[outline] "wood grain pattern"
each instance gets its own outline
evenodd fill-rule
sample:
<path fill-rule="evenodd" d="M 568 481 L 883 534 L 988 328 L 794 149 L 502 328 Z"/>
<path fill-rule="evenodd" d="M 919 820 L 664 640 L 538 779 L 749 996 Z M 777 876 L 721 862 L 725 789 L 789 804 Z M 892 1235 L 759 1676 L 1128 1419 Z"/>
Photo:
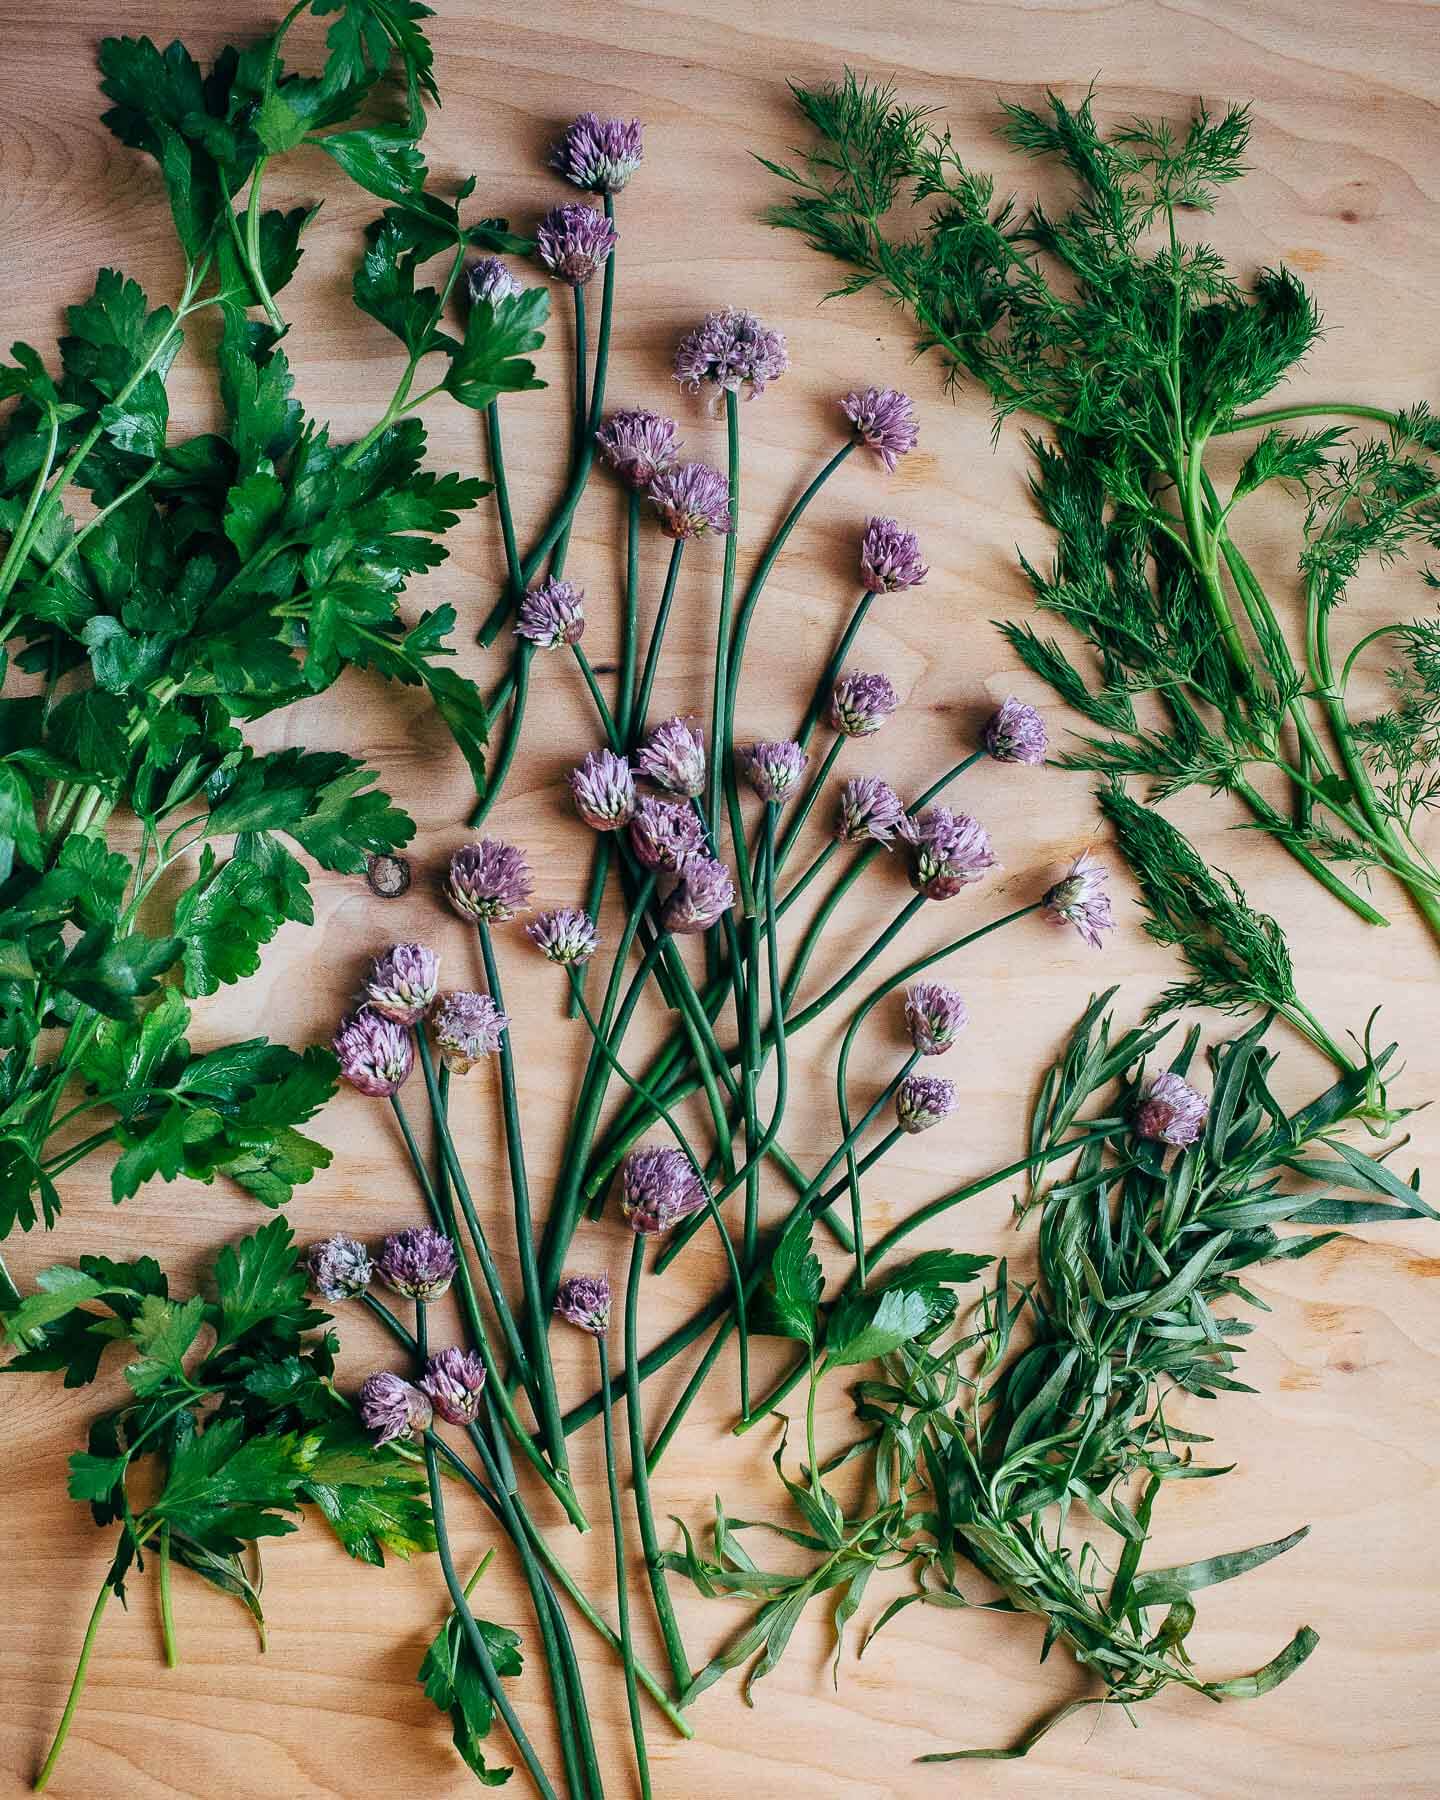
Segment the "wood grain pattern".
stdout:
<path fill-rule="evenodd" d="M 1440 318 L 1439 5 L 1383 0 L 1175 3 L 733 0 L 731 5 L 443 0 L 434 32 L 444 104 L 428 143 L 441 174 L 476 172 L 486 206 L 528 224 L 558 193 L 541 160 L 552 128 L 582 106 L 646 119 L 648 162 L 620 207 L 622 308 L 610 389 L 615 402 L 676 405 L 667 356 L 681 328 L 710 305 L 750 304 L 790 334 L 794 372 L 746 412 L 745 556 L 800 490 L 834 428 L 833 397 L 858 380 L 906 383 L 922 402 L 923 446 L 890 482 L 856 459 L 837 477 L 784 554 L 754 636 L 739 725 L 771 736 L 787 727 L 852 595 L 855 528 L 866 510 L 896 511 L 921 532 L 935 572 L 922 592 L 873 615 L 863 664 L 886 669 L 908 699 L 883 748 L 897 786 L 919 787 L 1011 688 L 1036 699 L 987 622 L 1028 608 L 1013 546 L 1046 552 L 1012 438 L 993 453 L 982 407 L 944 401 L 930 367 L 908 370 L 906 332 L 877 300 L 816 309 L 828 272 L 798 243 L 758 222 L 771 185 L 749 153 L 781 154 L 796 134 L 782 79 L 828 77 L 847 59 L 943 110 L 968 155 L 1011 170 L 988 136 L 996 95 L 1030 101 L 1047 82 L 1073 96 L 1098 72 L 1105 114 L 1253 97 L 1253 171 L 1214 221 L 1214 240 L 1247 264 L 1284 257 L 1311 277 L 1333 330 L 1296 389 L 1400 403 L 1432 390 Z M 1196 1654 L 1207 1673 L 1254 1667 L 1306 1621 L 1320 1630 L 1320 1651 L 1281 1694 L 1221 1709 L 1173 1695 L 1141 1715 L 1062 1728 L 1025 1764 L 918 1769 L 915 1753 L 1005 1739 L 1081 1684 L 1062 1655 L 1041 1669 L 1028 1624 L 910 1610 L 831 1686 L 824 1621 L 809 1620 L 749 1713 L 726 1683 L 696 1706 L 693 1746 L 653 1730 L 657 1791 L 666 1796 L 1093 1798 L 1432 1795 L 1440 1740 L 1440 1580 L 1432 1519 L 1440 1476 L 1438 1239 L 1419 1224 L 1270 1271 L 1246 1373 L 1260 1392 L 1207 1410 L 1231 1477 L 1167 1493 L 1159 1547 L 1180 1558 L 1315 1527 L 1284 1561 L 1204 1597 Z M 138 1582 L 129 1615 L 112 1614 L 54 1794 L 91 1800 L 258 1800 L 472 1791 L 413 1675 L 443 1605 L 433 1566 L 360 1571 L 311 1527 L 268 1556 L 266 1657 L 230 1602 L 180 1583 L 181 1668 L 162 1669 L 153 1592 Z M 8 333 L 45 345 L 100 263 L 114 261 L 163 298 L 177 270 L 158 180 L 100 129 L 92 50 L 109 30 L 213 45 L 269 20 L 259 0 L 203 8 L 170 0 L 0 0 L 0 294 Z M 351 882 L 319 878 L 315 929 L 287 928 L 256 979 L 203 1011 L 204 1034 L 319 1038 L 369 950 L 400 935 L 439 940 L 457 971 L 471 951 L 432 893 L 468 801 L 464 768 L 420 703 L 350 677 L 337 692 L 284 714 L 269 739 L 364 749 L 420 823 L 415 890 L 386 909 Z M 1032 1075 L 1096 984 L 1121 979 L 1126 1014 L 1138 1014 L 1167 967 L 1130 916 L 1101 960 L 1029 920 L 954 974 L 972 1004 L 958 1115 L 891 1158 L 868 1203 L 876 1224 L 1015 1153 Z M 105 1552 L 86 1517 L 63 1496 L 65 1458 L 109 1384 L 76 1396 L 33 1376 L 6 1383 L 0 1788 L 23 1793 L 58 1714 Z M 1227 836 L 1228 810 L 1193 799 L 1175 815 L 1291 928 L 1307 999 L 1339 1033 L 1377 1004 L 1408 1057 L 1402 1096 L 1419 1101 L 1440 1085 L 1434 1018 L 1436 952 L 1397 901 L 1388 933 L 1366 931 L 1254 836 Z M 299 396 L 349 436 L 368 425 L 394 347 L 344 296 L 358 230 L 373 209 L 316 157 L 276 183 L 272 200 L 326 199 L 292 298 Z M 114 1211 L 95 1163 L 69 1185 L 61 1237 L 19 1247 L 20 1273 L 78 1251 L 146 1248 L 182 1272 L 257 1218 L 242 1194 L 176 1183 Z M 561 799 L 560 774 L 593 737 L 572 667 L 538 669 L 524 756 L 493 823 L 535 855 L 546 902 L 579 898 L 586 845 Z M 1084 780 L 983 766 L 970 777 L 966 803 L 993 825 L 1006 873 L 963 906 L 988 917 L 1098 832 Z M 347 1095 L 324 1121 L 337 1161 L 293 1206 L 297 1231 L 381 1233 L 411 1216 L 384 1109 Z M 746 1512 L 772 1506 L 767 1434 L 725 1436 L 732 1379 L 723 1372 L 657 1480 L 657 1511 L 702 1522 L 716 1489 Z M 580 1041 L 561 1015 L 554 972 L 505 947 L 537 1184 L 552 1174 Z M 562 453 L 568 344 L 561 328 L 544 354 L 551 392 L 510 406 L 512 480 L 522 521 L 541 517 Z M 679 619 L 656 705 L 702 706 L 718 552 L 688 556 Z M 833 1133 L 833 1023 L 804 1039 L 787 1139 L 811 1159 Z M 496 534 L 472 520 L 423 594 L 475 617 L 495 589 Z M 602 489 L 580 519 L 571 571 L 598 596 L 612 593 L 618 567 L 616 497 Z M 580 1632 L 612 1793 L 627 1792 L 624 1696 L 615 1667 Z M 502 1218 L 508 1203 L 495 1094 L 479 1080 L 464 1091 L 479 1194 Z M 722 1278 L 718 1254 L 704 1236 L 649 1299 L 657 1334 Z M 1357 583 L 1354 631 L 1424 602 L 1413 573 Z M 1259 572 L 1288 593 L 1294 519 L 1282 500 L 1256 531 Z M 902 890 L 883 869 L 846 915 L 836 952 L 866 940 Z M 481 456 L 474 415 L 434 410 L 434 461 L 473 468 Z M 948 1234 L 970 1250 L 1005 1242 L 1007 1198 L 994 1192 Z M 736 1615 L 676 1588 L 683 1624 L 697 1650 L 719 1643 Z M 502 1552 L 479 1597 L 495 1619 L 522 1620 L 521 1590 Z M 202 425 L 212 403 L 201 368 L 189 361 L 174 384 L 177 425 Z M 385 1349 L 364 1321 L 345 1319 L 344 1372 L 357 1378 Z M 563 1546 L 595 1590 L 608 1583 L 605 1532 Z M 589 1343 L 559 1341 L 563 1391 L 589 1392 Z M 491 1539 L 485 1520 L 456 1502 L 458 1553 L 468 1564 Z M 681 403 L 691 453 L 720 458 L 721 428 Z M 898 1049 L 878 1027 L 857 1082 L 878 1088 Z M 1287 1046 L 1280 1086 L 1296 1097 L 1319 1069 Z M 539 1677 L 523 1687 L 526 1726 L 548 1739 Z M 598 1443 L 585 1438 L 578 1466 L 599 1507 Z M 588 642 L 601 662 L 615 649 L 603 603 Z M 1440 1126 L 1422 1114 L 1413 1135 L 1431 1165 Z M 837 1387 L 821 1434 L 837 1442 L 846 1420 Z M 593 1261 L 621 1251 L 609 1225 L 589 1239 Z M 955 929 L 950 912 L 920 922 L 935 943 Z"/>

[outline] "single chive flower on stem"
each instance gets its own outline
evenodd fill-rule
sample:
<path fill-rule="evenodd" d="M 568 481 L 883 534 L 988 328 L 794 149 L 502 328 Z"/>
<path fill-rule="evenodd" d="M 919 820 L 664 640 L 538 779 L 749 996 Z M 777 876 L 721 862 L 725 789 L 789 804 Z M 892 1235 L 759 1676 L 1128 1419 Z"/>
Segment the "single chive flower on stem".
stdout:
<path fill-rule="evenodd" d="M 602 832 L 619 830 L 630 822 L 637 809 L 637 795 L 630 763 L 625 757 L 607 749 L 589 752 L 568 778 L 576 809 L 583 821 L 593 829 Z"/>
<path fill-rule="evenodd" d="M 526 929 L 526 934 L 549 960 L 564 967 L 578 968 L 588 962 L 596 953 L 599 943 L 597 927 L 589 914 L 579 909 L 566 907 L 540 914 Z"/>
<path fill-rule="evenodd" d="M 496 301 L 518 297 L 526 291 L 523 285 L 499 258 L 487 255 L 471 263 L 466 268 L 466 287 L 472 304 L 487 302 L 493 305 Z"/>
<path fill-rule="evenodd" d="M 435 1000 L 438 989 L 439 959 L 435 952 L 417 943 L 396 944 L 374 959 L 364 984 L 365 1002 L 370 1009 L 403 1026 L 411 1026 L 427 1014 Z"/>
<path fill-rule="evenodd" d="M 697 326 L 683 336 L 675 352 L 674 377 L 688 392 L 744 392 L 748 398 L 760 395 L 767 384 L 780 378 L 790 367 L 785 336 L 762 323 L 751 311 L 729 307 L 706 315 Z"/>
<path fill-rule="evenodd" d="M 913 403 L 907 395 L 897 390 L 872 387 L 845 395 L 838 404 L 850 422 L 857 441 L 873 452 L 889 473 L 893 473 L 900 458 L 914 449 L 918 441 L 919 429 Z"/>
<path fill-rule="evenodd" d="M 331 1042 L 342 1078 L 360 1092 L 372 1097 L 393 1097 L 408 1078 L 413 1067 L 413 1050 L 409 1030 L 369 1006 L 363 1006 L 342 1020 Z"/>
<path fill-rule="evenodd" d="M 776 872 L 785 865 L 793 845 L 808 820 L 847 739 L 874 735 L 899 707 L 899 697 L 890 681 L 883 675 L 856 671 L 840 675 L 832 689 L 827 720 L 836 733 L 805 793 L 793 813 L 778 846 Z"/>
<path fill-rule="evenodd" d="M 630 489 L 643 492 L 658 475 L 675 467 L 681 443 L 676 421 L 648 409 L 621 409 L 609 415 L 595 434 L 595 440 L 603 463 Z"/>
<path fill-rule="evenodd" d="M 795 741 L 760 741 L 738 750 L 736 754 L 748 784 L 759 797 L 768 803 L 782 803 L 792 797 L 797 790 L 808 760 L 803 748 Z"/>
<path fill-rule="evenodd" d="M 729 538 L 733 533 L 732 514 L 733 498 L 722 474 L 706 464 L 693 461 L 660 471 L 649 482 L 645 495 L 655 509 L 662 533 L 678 542 L 712 533 Z"/>
<path fill-rule="evenodd" d="M 1012 696 L 1007 698 L 985 726 L 983 738 L 986 751 L 995 761 L 1033 766 L 1042 766 L 1048 753 L 1048 735 L 1042 715 L 1035 709 Z"/>
<path fill-rule="evenodd" d="M 580 201 L 555 207 L 543 217 L 536 229 L 536 251 L 547 270 L 558 279 L 576 289 L 583 288 L 606 263 L 618 241 L 614 224 L 603 212 Z"/>
<path fill-rule="evenodd" d="M 421 1226 L 407 1229 L 386 1237 L 376 1264 L 379 1274 L 391 1289 L 419 1303 L 428 1303 L 447 1292 L 456 1274 L 458 1257 L 454 1242 L 449 1236 L 429 1227 Z"/>
<path fill-rule="evenodd" d="M 328 1302 L 336 1303 L 360 1297 L 368 1290 L 373 1276 L 373 1264 L 365 1245 L 344 1234 L 336 1234 L 330 1238 L 311 1245 L 306 1253 L 306 1267 L 310 1285 L 317 1295 Z"/>
<path fill-rule="evenodd" d="M 1182 1149 L 1192 1146 L 1201 1136 L 1209 1111 L 1210 1100 L 1173 1071 L 1164 1071 L 1154 1076 L 1148 1084 L 1135 1113 L 1135 1131 L 1141 1138 Z"/>
<path fill-rule="evenodd" d="M 1081 853 L 1066 876 L 1047 891 L 1043 903 L 1047 916 L 1056 925 L 1072 927 L 1085 943 L 1096 949 L 1103 948 L 1104 934 L 1115 927 L 1111 897 L 1107 890 L 1108 870 L 1087 853 Z"/>
<path fill-rule="evenodd" d="M 622 192 L 643 161 L 643 135 L 640 120 L 603 119 L 593 112 L 580 113 L 551 148 L 549 163 L 571 183 L 585 191 L 610 195 Z"/>
<path fill-rule="evenodd" d="M 608 1276 L 570 1276 L 561 1284 L 554 1311 L 595 1338 L 602 1396 L 601 1410 L 608 1493 L 612 1524 L 617 1612 L 627 1704 L 642 1796 L 647 1799 L 651 1792 L 648 1752 L 639 1700 L 636 1664 L 630 1621 L 626 1540 L 614 1441 L 613 1410 L 607 1343 L 611 1311 L 611 1290 Z"/>
<path fill-rule="evenodd" d="M 905 995 L 905 1024 L 915 1050 L 923 1057 L 945 1054 L 955 1043 L 969 1021 L 968 1007 L 957 990 L 940 983 L 918 982 L 907 989 Z"/>
<path fill-rule="evenodd" d="M 509 1020 L 488 994 L 472 991 L 456 991 L 441 997 L 432 1015 L 431 1026 L 447 1073 L 464 1077 L 479 1063 L 496 1053 Z"/>
<path fill-rule="evenodd" d="M 506 922 L 527 906 L 534 892 L 530 867 L 521 850 L 498 840 L 484 839 L 459 847 L 452 856 L 446 893 L 456 911 L 477 923 Z"/>
<path fill-rule="evenodd" d="M 432 1402 L 425 1392 L 400 1376 L 387 1371 L 380 1371 L 367 1376 L 359 1390 L 358 1409 L 361 1422 L 378 1447 L 398 1440 L 407 1441 L 420 1437 L 429 1428 L 432 1417 Z"/>
<path fill-rule="evenodd" d="M 479 1355 L 458 1346 L 451 1346 L 429 1356 L 418 1386 L 428 1397 L 436 1414 L 450 1424 L 465 1426 L 475 1423 L 480 1415 L 487 1372 Z"/>
<path fill-rule="evenodd" d="M 918 1134 L 939 1123 L 955 1109 L 957 1098 L 954 1082 L 944 1077 L 915 1073 L 906 1077 L 895 1095 L 896 1118 L 901 1130 L 910 1135 Z"/>
<path fill-rule="evenodd" d="M 554 648 L 577 645 L 583 635 L 585 627 L 585 591 L 568 581 L 551 579 L 528 591 L 520 600 L 515 634 L 540 648 Z"/>
<path fill-rule="evenodd" d="M 689 857 L 681 864 L 677 881 L 661 909 L 661 925 L 665 931 L 678 935 L 706 933 L 724 918 L 737 902 L 734 882 L 727 867 L 717 860 L 697 854 Z"/>
<path fill-rule="evenodd" d="M 633 762 L 637 774 L 672 795 L 698 800 L 704 790 L 706 775 L 706 759 L 703 733 L 682 716 L 675 716 L 656 726 L 634 755 Z"/>
<path fill-rule="evenodd" d="M 912 849 L 910 879 L 916 891 L 930 901 L 952 898 L 999 866 L 987 830 L 970 815 L 952 813 L 948 808 L 936 805 L 913 816 L 906 814 L 897 825 L 897 832 Z"/>
<path fill-rule="evenodd" d="M 644 794 L 635 804 L 629 826 L 629 845 L 636 859 L 646 869 L 678 873 L 685 863 L 703 854 L 706 840 L 703 825 L 691 806 Z"/>

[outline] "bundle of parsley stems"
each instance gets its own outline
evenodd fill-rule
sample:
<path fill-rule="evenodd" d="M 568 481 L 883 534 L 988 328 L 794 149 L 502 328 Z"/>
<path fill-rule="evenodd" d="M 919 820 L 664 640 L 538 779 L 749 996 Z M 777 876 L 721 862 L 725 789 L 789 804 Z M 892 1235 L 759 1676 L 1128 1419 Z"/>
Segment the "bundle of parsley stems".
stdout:
<path fill-rule="evenodd" d="M 1367 559 L 1382 564 L 1440 541 L 1440 425 L 1424 402 L 1400 412 L 1358 401 L 1287 402 L 1272 396 L 1322 335 L 1316 303 L 1289 270 L 1261 269 L 1244 287 L 1204 241 L 1186 241 L 1181 228 L 1244 172 L 1248 109 L 1196 114 L 1181 130 L 1164 120 L 1128 119 L 1102 130 L 1091 95 L 1073 108 L 1051 93 L 1046 109 L 1004 105 L 1000 135 L 1025 154 L 1057 163 L 1072 187 L 1059 211 L 997 199 L 993 180 L 964 162 L 949 134 L 887 88 L 847 72 L 842 82 L 792 91 L 816 138 L 795 167 L 766 163 L 789 189 L 770 217 L 852 271 L 839 293 L 874 287 L 915 319 L 921 349 L 938 351 L 956 388 L 971 379 L 990 397 L 998 429 L 1013 416 L 1037 420 L 1049 436 L 1031 438 L 1036 500 L 1057 541 L 1051 568 L 1025 567 L 1041 607 L 1062 617 L 1091 652 L 1089 671 L 1025 624 L 1002 628 L 1019 656 L 1096 730 L 1066 762 L 1146 781 L 1155 800 L 1196 785 L 1228 793 L 1342 904 L 1374 925 L 1387 919 L 1346 874 L 1391 876 L 1440 935 L 1440 868 L 1419 839 L 1419 824 L 1440 793 L 1440 628 L 1433 618 L 1383 624 L 1342 650 L 1332 634 L 1349 583 Z M 1304 494 L 1297 603 L 1289 611 L 1265 589 L 1237 530 L 1244 502 L 1278 482 Z M 1392 705 L 1370 718 L 1356 718 L 1348 692 L 1364 654 L 1383 642 L 1397 649 Z M 1211 454 L 1241 433 L 1256 438 L 1225 495 Z M 1255 775 L 1269 769 L 1282 776 L 1290 809 L 1265 799 Z M 909 200 L 922 206 L 918 226 L 899 214 Z"/>

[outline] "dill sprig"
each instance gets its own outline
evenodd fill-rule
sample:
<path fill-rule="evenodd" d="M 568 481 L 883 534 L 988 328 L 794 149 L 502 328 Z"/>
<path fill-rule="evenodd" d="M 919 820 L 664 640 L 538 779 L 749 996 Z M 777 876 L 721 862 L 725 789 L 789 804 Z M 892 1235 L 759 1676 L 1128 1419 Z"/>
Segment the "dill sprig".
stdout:
<path fill-rule="evenodd" d="M 1062 617 L 1088 651 L 1089 673 L 1056 641 L 1021 625 L 1001 626 L 1017 656 L 1102 733 L 1085 737 L 1066 763 L 1144 782 L 1155 800 L 1197 785 L 1230 795 L 1328 890 L 1372 924 L 1385 919 L 1346 877 L 1382 869 L 1399 881 L 1440 935 L 1440 870 L 1413 838 L 1418 817 L 1440 800 L 1440 746 L 1433 621 L 1385 626 L 1338 655 L 1331 622 L 1360 566 L 1440 542 L 1440 424 L 1424 405 L 1399 413 L 1359 403 L 1263 404 L 1323 335 L 1316 301 L 1289 270 L 1263 267 L 1242 282 L 1207 243 L 1182 237 L 1181 223 L 1208 212 L 1243 171 L 1250 119 L 1244 106 L 1213 115 L 1201 107 L 1185 125 L 1134 118 L 1102 131 L 1091 95 L 1073 108 L 1051 93 L 1042 108 L 1004 105 L 999 135 L 1016 150 L 1059 163 L 1072 187 L 1059 210 L 997 196 L 993 179 L 967 165 L 948 132 L 885 87 L 847 72 L 841 82 L 792 91 L 816 139 L 794 166 L 766 163 L 789 190 L 769 216 L 851 270 L 837 295 L 874 287 L 915 318 L 921 350 L 938 352 L 951 387 L 971 379 L 987 392 L 998 429 L 1013 414 L 1040 421 L 1046 435 L 1029 437 L 1037 505 L 1055 539 L 1050 569 L 1023 562 L 1039 606 Z M 1292 622 L 1284 618 L 1250 566 L 1235 530 L 1246 498 L 1277 482 L 1304 497 Z M 1372 720 L 1352 720 L 1345 695 L 1359 654 L 1393 634 L 1406 657 L 1394 707 Z M 1226 496 L 1206 461 L 1215 440 L 1244 430 L 1259 434 Z M 1268 766 L 1289 779 L 1294 806 L 1272 806 L 1254 780 Z M 1162 724 L 1141 723 L 1133 702 L 1142 693 L 1158 701 Z M 1357 442 L 1356 421 L 1381 428 Z"/>

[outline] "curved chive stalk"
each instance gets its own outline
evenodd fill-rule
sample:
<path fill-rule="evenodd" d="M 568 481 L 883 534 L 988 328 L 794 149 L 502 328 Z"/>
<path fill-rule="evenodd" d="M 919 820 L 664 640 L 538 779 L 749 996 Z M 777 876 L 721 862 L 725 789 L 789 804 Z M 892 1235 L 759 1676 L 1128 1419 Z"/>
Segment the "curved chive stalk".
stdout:
<path fill-rule="evenodd" d="M 661 599 L 652 628 L 637 696 L 631 721 L 631 743 L 638 743 L 644 733 L 662 648 L 675 595 L 682 556 L 686 540 L 678 537 L 673 543 Z"/>
<path fill-rule="evenodd" d="M 649 1800 L 651 1785 L 643 1718 L 640 1711 L 634 1650 L 631 1638 L 626 1548 L 615 1452 L 612 1399 L 606 1337 L 603 1333 L 596 1335 L 602 1400 L 603 1435 L 607 1483 L 613 1530 L 617 1611 L 627 1705 L 643 1800 Z"/>
<path fill-rule="evenodd" d="M 590 1525 L 569 1481 L 558 1476 L 520 1419 L 504 1382 L 504 1377 L 480 1309 L 466 1258 L 457 1258 L 456 1283 L 471 1341 L 487 1370 L 487 1391 L 494 1395 L 512 1439 L 565 1510 L 578 1531 L 587 1531 Z M 442 1231 L 458 1245 L 460 1240 L 453 1212 L 443 1209 L 397 1093 L 391 1096 L 391 1104 L 401 1130 L 420 1189 L 436 1229 Z M 399 1324 L 373 1295 L 361 1296 L 367 1307 L 393 1330 Z"/>
<path fill-rule="evenodd" d="M 490 1699 L 503 1720 L 521 1758 L 544 1800 L 557 1800 L 557 1796 L 509 1700 L 457 1574 L 449 1544 L 438 1465 L 435 1433 L 426 1431 L 423 1446 L 438 1555 L 451 1602 Z"/>
<path fill-rule="evenodd" d="M 729 1271 L 733 1304 L 737 1315 L 744 1322 L 746 1295 L 745 1285 L 732 1243 L 719 1210 L 718 1200 L 711 1193 L 705 1178 L 705 1170 L 692 1145 L 674 1117 L 640 1082 L 627 1071 L 601 1035 L 597 1024 L 579 992 L 576 969 L 570 971 L 582 1015 L 607 1063 L 631 1089 L 644 1095 L 674 1137 L 678 1146 L 691 1165 L 705 1195 L 707 1211 L 713 1221 Z M 748 1379 L 748 1360 L 742 1340 L 742 1361 Z"/>
<path fill-rule="evenodd" d="M 513 1048 L 508 1030 L 501 1035 L 499 1050 L 502 1107 L 513 1198 L 516 1238 L 529 1333 L 530 1359 L 537 1391 L 541 1427 L 555 1472 L 562 1480 L 569 1481 L 567 1453 L 549 1351 L 547 1307 L 542 1294 L 521 1127 Z M 475 921 L 488 988 L 493 1001 L 503 1012 L 504 1002 L 489 924 L 484 918 Z"/>
<path fill-rule="evenodd" d="M 508 776 L 518 750 L 528 696 L 530 674 L 535 645 L 523 638 L 516 646 L 513 664 L 513 694 L 504 738 L 490 771 L 484 794 L 479 797 L 467 823 L 472 830 L 480 828 L 494 805 Z"/>
<path fill-rule="evenodd" d="M 750 625 L 773 567 L 797 523 L 831 476 L 855 448 L 855 439 L 848 440 L 824 465 L 793 506 L 772 539 L 755 570 L 737 616 L 726 653 L 727 673 L 723 713 L 717 711 L 712 736 L 713 775 L 718 775 L 721 761 L 720 746 L 733 747 L 735 703 Z M 747 913 L 753 901 L 749 888 L 749 872 L 739 805 L 738 786 L 732 760 L 726 757 L 724 773 L 725 794 L 741 875 L 741 892 Z M 713 779 L 708 805 L 709 817 L 719 821 L 719 779 Z M 736 505 L 732 502 L 732 542 L 736 520 Z M 729 408 L 735 405 L 735 396 L 727 392 Z M 722 619 L 728 631 L 728 613 L 722 612 Z"/>
<path fill-rule="evenodd" d="M 727 728 L 730 703 L 732 609 L 740 518 L 740 453 L 738 398 L 734 390 L 725 390 L 725 410 L 727 434 L 730 529 L 725 538 L 719 615 L 717 623 L 712 703 L 711 755 L 708 776 L 706 811 L 718 830 L 722 796 L 732 784 L 726 778 L 721 746 L 731 744 L 733 733 Z M 731 813 L 732 834 L 738 859 L 745 845 L 737 799 Z M 741 891 L 746 913 L 750 908 L 747 890 L 748 874 L 741 872 Z M 718 839 L 714 851 L 719 855 Z"/>
<path fill-rule="evenodd" d="M 639 1231 L 635 1233 L 628 1278 L 624 1327 L 627 1418 L 632 1467 L 632 1489 L 655 1612 L 678 1691 L 683 1694 L 690 1685 L 692 1674 L 668 1591 L 654 1521 L 647 1470 L 638 1371 L 638 1318 L 646 1239 Z"/>

